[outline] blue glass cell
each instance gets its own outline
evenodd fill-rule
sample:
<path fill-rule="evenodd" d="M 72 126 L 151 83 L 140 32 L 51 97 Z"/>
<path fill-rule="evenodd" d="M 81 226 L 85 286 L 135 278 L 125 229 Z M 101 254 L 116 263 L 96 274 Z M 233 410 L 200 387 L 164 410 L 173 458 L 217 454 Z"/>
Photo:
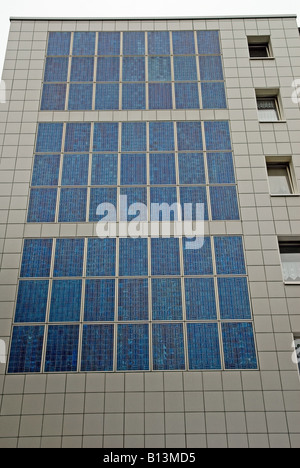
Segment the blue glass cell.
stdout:
<path fill-rule="evenodd" d="M 174 154 L 157 154 L 153 153 L 155 154 L 150 154 L 150 185 L 164 185 L 171 184 L 175 185 L 176 182 L 175 158 Z"/>
<path fill-rule="evenodd" d="M 189 369 L 192 370 L 216 370 L 221 369 L 220 349 L 218 331 L 218 325 L 215 323 L 187 323 L 188 343 Z"/>
<path fill-rule="evenodd" d="M 36 152 L 43 153 L 47 153 L 45 152 L 51 153 L 53 152 L 58 153 L 61 151 L 62 139 L 63 127 L 63 123 L 39 123 L 38 127 L 38 131 L 36 147 Z"/>
<path fill-rule="evenodd" d="M 103 239 L 93 238 L 88 239 L 87 259 L 86 272 L 86 276 L 90 277 L 95 276 L 115 276 L 116 250 L 116 239 L 112 238 Z"/>
<path fill-rule="evenodd" d="M 60 238 L 56 240 L 56 244 L 55 259 L 53 275 L 55 277 L 73 277 L 77 276 L 81 278 L 83 270 L 84 239 L 79 238 L 75 239 L 70 238 Z"/>
<path fill-rule="evenodd" d="M 230 275 L 239 274 L 244 275 L 246 274 L 244 254 L 243 246 L 242 237 L 238 236 L 227 236 L 222 237 L 215 237 L 214 239 L 216 259 L 217 271 L 217 275 Z"/>
<path fill-rule="evenodd" d="M 97 371 L 99 372 L 112 371 L 113 369 L 114 332 L 114 325 L 89 325 L 83 324 L 82 346 L 81 367 L 81 371 L 86 372 L 93 372 Z"/>
<path fill-rule="evenodd" d="M 93 88 L 93 84 L 70 84 L 69 93 L 68 110 L 92 110 Z"/>
<path fill-rule="evenodd" d="M 41 110 L 65 110 L 65 106 L 66 92 L 67 84 L 46 84 L 46 82 L 43 86 L 43 90 L 41 104 Z"/>
<path fill-rule="evenodd" d="M 57 185 L 58 181 L 60 162 L 60 155 L 36 155 L 34 161 L 32 180 L 31 185 L 34 186 L 50 186 Z"/>
<path fill-rule="evenodd" d="M 176 109 L 196 109 L 200 108 L 199 102 L 198 83 L 175 83 L 175 89 Z"/>
<path fill-rule="evenodd" d="M 146 132 L 146 122 L 124 122 L 122 125 L 122 152 L 147 151 Z"/>
<path fill-rule="evenodd" d="M 210 188 L 210 193 L 212 213 L 212 220 L 236 220 L 240 219 L 239 212 L 236 187 L 232 186 L 214 186 Z"/>
<path fill-rule="evenodd" d="M 36 280 L 28 280 L 26 281 L 20 281 L 19 283 L 17 300 L 15 316 L 14 321 L 15 323 L 26 322 L 44 322 L 45 320 L 47 304 L 49 282 L 46 280 L 34 281 Z"/>
<path fill-rule="evenodd" d="M 90 222 L 103 220 L 103 221 L 116 221 L 117 199 L 117 188 L 91 188 L 90 193 L 89 219 Z M 107 210 L 109 206 L 109 211 Z"/>
<path fill-rule="evenodd" d="M 195 50 L 194 35 L 193 31 L 174 31 L 173 33 L 172 31 L 173 47 L 173 51 L 174 55 L 189 54 L 195 54 Z"/>
<path fill-rule="evenodd" d="M 119 83 L 107 84 L 101 84 L 97 83 L 96 86 L 95 109 L 96 110 L 119 110 Z"/>
<path fill-rule="evenodd" d="M 218 278 L 218 284 L 220 308 L 221 319 L 225 320 L 236 319 L 251 319 L 251 314 L 249 294 L 248 286 L 247 282 L 247 278 L 243 277 L 239 277 L 235 278 Z"/>
<path fill-rule="evenodd" d="M 123 35 L 123 55 L 144 55 L 145 53 L 145 33 L 143 32 L 124 32 Z"/>
<path fill-rule="evenodd" d="M 43 345 L 44 331 L 44 326 L 15 326 L 13 330 L 10 354 L 8 369 L 8 373 L 23 373 L 40 372 Z"/>
<path fill-rule="evenodd" d="M 221 56 L 199 56 L 200 76 L 201 81 L 213 81 L 224 80 L 223 71 Z"/>
<path fill-rule="evenodd" d="M 118 154 L 94 154 L 92 157 L 92 166 L 91 181 L 91 185 L 117 185 L 118 167 Z"/>
<path fill-rule="evenodd" d="M 94 32 L 74 32 L 73 45 L 73 55 L 81 56 L 88 55 L 94 55 L 95 53 L 95 45 L 96 33 Z"/>
<path fill-rule="evenodd" d="M 152 57 L 148 57 L 148 80 L 151 81 L 171 81 L 171 62 L 170 57 L 162 56 L 156 56 Z"/>
<path fill-rule="evenodd" d="M 54 280 L 52 284 L 52 289 L 50 311 L 49 322 L 72 322 L 80 320 L 81 296 L 82 286 L 82 280 Z"/>
<path fill-rule="evenodd" d="M 117 371 L 149 370 L 149 328 L 147 324 L 119 324 L 118 327 L 117 362 Z"/>
<path fill-rule="evenodd" d="M 242 323 L 222 323 L 222 332 L 224 353 L 225 365 L 225 369 L 257 369 L 257 362 L 253 330 L 253 327 L 251 323 L 244 322 Z"/>
<path fill-rule="evenodd" d="M 144 83 L 123 83 L 122 88 L 122 109 L 126 110 L 137 109 L 146 109 L 146 89 Z"/>
<path fill-rule="evenodd" d="M 147 185 L 147 169 L 146 154 L 136 154 L 121 154 L 121 185 Z"/>
<path fill-rule="evenodd" d="M 101 55 L 119 55 L 120 53 L 120 33 L 118 32 L 99 32 L 98 45 L 98 54 Z"/>
<path fill-rule="evenodd" d="M 181 285 L 181 280 L 176 278 L 153 278 L 152 281 L 152 320 L 183 320 L 182 304 Z"/>
<path fill-rule="evenodd" d="M 91 322 L 98 321 L 114 321 L 115 299 L 115 280 L 111 279 L 87 279 L 85 286 L 85 298 L 84 321 Z"/>
<path fill-rule="evenodd" d="M 224 109 L 227 107 L 226 103 L 226 99 L 224 83 L 209 83 L 205 82 L 201 83 L 202 99 L 202 104 L 204 109 Z"/>
<path fill-rule="evenodd" d="M 91 127 L 90 123 L 67 123 L 66 127 L 65 148 L 64 147 L 65 152 L 88 152 L 90 147 L 90 135 Z"/>
<path fill-rule="evenodd" d="M 148 279 L 119 279 L 118 320 L 121 321 L 131 321 L 148 320 Z"/>
<path fill-rule="evenodd" d="M 231 150 L 231 141 L 230 136 L 229 125 L 228 121 L 215 121 L 211 122 L 209 121 L 204 122 L 205 131 L 206 147 L 208 151 L 218 151 Z"/>
<path fill-rule="evenodd" d="M 69 55 L 70 51 L 71 32 L 49 32 L 48 46 L 47 51 L 47 55 L 58 56 L 64 56 Z"/>
<path fill-rule="evenodd" d="M 86 220 L 87 188 L 62 188 L 60 192 L 60 200 L 58 222 L 85 222 Z"/>
<path fill-rule="evenodd" d="M 153 324 L 152 329 L 153 355 L 153 370 L 185 370 L 184 342 L 183 333 L 183 325 L 180 323 L 171 324 L 167 323 L 168 324 Z"/>
<path fill-rule="evenodd" d="M 217 318 L 214 279 L 212 278 L 185 278 L 185 286 L 186 308 L 186 314 L 187 320 L 216 320 Z"/>
<path fill-rule="evenodd" d="M 196 57 L 194 56 L 175 56 L 174 59 L 174 75 L 175 81 L 196 81 L 198 80 L 196 64 Z"/>
<path fill-rule="evenodd" d="M 189 241 L 185 238 L 183 238 L 183 245 L 184 265 L 184 269 L 185 275 L 212 275 L 213 273 L 212 256 L 210 238 L 205 236 L 203 245 L 201 249 L 192 250 L 186 248 L 186 243 Z"/>
<path fill-rule="evenodd" d="M 177 196 L 177 192 L 176 187 L 151 187 L 150 191 L 151 209 L 151 221 L 174 221 L 180 219 L 180 215 L 178 211 L 179 210 Z"/>
<path fill-rule="evenodd" d="M 50 273 L 50 269 L 52 249 L 52 239 L 25 239 L 24 244 L 22 260 L 21 272 L 20 277 L 48 277 Z"/>
<path fill-rule="evenodd" d="M 69 59 L 66 57 L 47 57 L 46 60 L 44 78 L 44 82 L 66 82 L 68 77 L 68 67 Z"/>
<path fill-rule="evenodd" d="M 45 366 L 45 372 L 73 372 L 77 370 L 78 351 L 79 329 L 79 325 L 49 325 L 48 330 Z"/>
<path fill-rule="evenodd" d="M 63 161 L 62 177 L 61 184 L 63 186 L 72 185 L 76 186 L 79 185 L 87 185 L 88 181 L 88 177 L 89 155 L 87 154 L 82 154 L 78 155 L 65 155 Z"/>
<path fill-rule="evenodd" d="M 149 83 L 148 87 L 149 91 L 149 109 L 173 109 L 172 92 L 172 88 L 171 83 Z"/>
<path fill-rule="evenodd" d="M 167 31 L 154 31 L 146 33 L 148 34 L 148 54 L 151 55 L 170 55 L 170 41 L 169 32 Z"/>
<path fill-rule="evenodd" d="M 183 212 L 183 220 L 189 220 L 187 221 L 195 220 L 200 221 L 204 220 L 208 220 L 208 205 L 207 200 L 206 187 L 202 186 L 203 187 L 180 187 L 180 200 Z"/>
<path fill-rule="evenodd" d="M 198 51 L 199 54 L 219 54 L 220 52 L 219 32 L 217 31 L 197 31 L 197 35 Z"/>
<path fill-rule="evenodd" d="M 179 244 L 179 240 L 176 238 L 151 238 L 151 253 L 152 271 L 152 275 L 180 275 L 180 263 Z"/>
<path fill-rule="evenodd" d="M 123 58 L 123 62 L 122 77 L 123 81 L 138 82 L 144 82 L 145 80 L 145 58 L 143 57 L 125 57 Z"/>
<path fill-rule="evenodd" d="M 148 276 L 148 244 L 146 238 L 120 238 L 119 263 L 119 276 Z"/>
<path fill-rule="evenodd" d="M 175 149 L 174 144 L 174 128 L 172 122 L 149 122 L 150 136 L 150 151 L 172 151 Z"/>
<path fill-rule="evenodd" d="M 117 152 L 118 150 L 118 122 L 103 122 L 99 123 L 94 123 L 94 133 L 93 152 L 104 152 L 108 151 Z"/>
<path fill-rule="evenodd" d="M 205 184 L 206 181 L 205 176 L 204 158 L 202 153 L 178 153 L 179 174 L 179 178 L 180 184 Z"/>
<path fill-rule="evenodd" d="M 96 80 L 100 82 L 118 82 L 120 74 L 120 57 L 99 57 L 97 64 L 97 73 Z"/>
<path fill-rule="evenodd" d="M 225 153 L 219 152 L 221 153 L 208 153 L 207 156 L 208 171 L 209 177 L 209 184 L 235 184 L 235 177 L 232 153 Z"/>
<path fill-rule="evenodd" d="M 93 82 L 94 74 L 94 57 L 73 57 L 71 65 L 71 71 L 70 82 Z"/>
<path fill-rule="evenodd" d="M 57 195 L 57 188 L 32 188 L 30 192 L 30 196 L 29 205 L 28 209 L 27 222 L 54 222 L 55 220 L 56 203 Z"/>
<path fill-rule="evenodd" d="M 201 122 L 177 122 L 177 127 L 178 149 L 180 151 L 187 151 L 185 150 L 191 151 L 193 150 L 198 151 L 203 149 L 202 139 Z"/>
<path fill-rule="evenodd" d="M 140 188 L 142 187 L 135 188 L 129 187 L 131 188 L 121 188 L 120 195 L 120 221 L 148 221 L 147 202 L 147 191 L 146 187 Z M 126 196 L 128 198 L 122 198 Z"/>

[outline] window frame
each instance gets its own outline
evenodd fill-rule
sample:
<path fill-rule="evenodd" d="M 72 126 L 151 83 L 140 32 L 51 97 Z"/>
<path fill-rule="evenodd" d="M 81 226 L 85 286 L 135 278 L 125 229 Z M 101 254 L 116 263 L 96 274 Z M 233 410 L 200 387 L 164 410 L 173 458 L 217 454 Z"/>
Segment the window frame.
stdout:
<path fill-rule="evenodd" d="M 247 39 L 248 45 L 249 59 L 252 60 L 274 60 L 273 50 L 272 49 L 271 45 L 270 36 L 248 36 Z M 252 57 L 250 53 L 250 48 L 253 47 L 261 47 L 265 47 L 265 48 L 267 55 L 264 57 L 259 56 L 255 57 L 255 56 Z"/>
<path fill-rule="evenodd" d="M 258 119 L 260 123 L 271 123 L 280 122 L 283 120 L 282 117 L 281 107 L 279 103 L 278 96 L 278 94 L 265 95 L 261 94 L 256 94 L 256 103 L 257 107 Z M 277 115 L 277 119 L 272 119 L 262 120 L 260 114 L 260 110 L 258 106 L 258 102 L 262 100 L 266 100 L 273 101 L 275 105 L 275 110 Z"/>
<path fill-rule="evenodd" d="M 294 169 L 292 157 L 280 157 L 276 156 L 274 157 L 266 157 L 266 170 L 269 188 L 269 192 L 271 197 L 284 197 L 299 196 L 299 193 L 297 183 L 297 178 L 296 180 Z M 275 169 L 276 165 L 279 169 L 280 166 L 286 168 L 287 177 L 291 192 L 288 194 L 272 193 L 271 188 L 270 181 L 270 177 L 268 171 L 269 167 L 273 166 Z"/>
<path fill-rule="evenodd" d="M 278 249 L 280 260 L 281 267 L 283 280 L 284 284 L 288 286 L 292 286 L 294 285 L 299 286 L 300 284 L 300 280 L 294 281 L 290 281 L 286 280 L 284 276 L 283 265 L 282 257 L 281 246 L 289 246 L 293 245 L 298 246 L 300 247 L 300 238 L 298 237 L 293 237 L 291 238 L 285 237 L 283 238 L 279 238 L 278 241 Z"/>
<path fill-rule="evenodd" d="M 296 365 L 298 369 L 299 377 L 300 379 L 300 334 L 298 333 L 294 333 L 293 338 L 294 356 L 294 358 L 298 361 L 294 363 Z M 297 346 L 297 342 L 299 342 L 299 347 Z M 299 349 L 299 351 L 296 350 Z"/>

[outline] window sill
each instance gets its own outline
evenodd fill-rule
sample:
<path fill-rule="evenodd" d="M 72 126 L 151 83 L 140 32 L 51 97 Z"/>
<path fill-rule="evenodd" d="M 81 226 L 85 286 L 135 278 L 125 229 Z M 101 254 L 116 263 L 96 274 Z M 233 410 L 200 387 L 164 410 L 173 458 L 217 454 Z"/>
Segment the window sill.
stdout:
<path fill-rule="evenodd" d="M 285 120 L 269 120 L 263 121 L 259 120 L 260 125 L 261 124 L 268 123 L 266 124 L 273 123 L 271 124 L 278 123 L 287 123 L 287 121 Z"/>
<path fill-rule="evenodd" d="M 300 197 L 300 193 L 295 193 L 291 194 L 270 194 L 271 197 L 278 197 L 282 198 L 289 197 Z"/>
<path fill-rule="evenodd" d="M 271 56 L 273 57 L 250 57 L 250 60 L 255 60 L 253 61 L 262 60 L 268 60 L 272 61 L 275 60 L 275 57 Z"/>
<path fill-rule="evenodd" d="M 295 285 L 300 286 L 300 281 L 290 282 L 285 281 L 284 283 L 286 286 L 290 286 Z"/>

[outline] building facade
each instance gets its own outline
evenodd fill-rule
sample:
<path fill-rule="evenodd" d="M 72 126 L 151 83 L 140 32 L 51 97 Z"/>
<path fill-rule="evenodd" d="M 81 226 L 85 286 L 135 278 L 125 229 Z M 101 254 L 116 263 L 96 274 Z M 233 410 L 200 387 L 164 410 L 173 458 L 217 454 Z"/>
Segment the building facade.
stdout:
<path fill-rule="evenodd" d="M 0 180 L 1 211 L 0 336 L 0 447 L 204 448 L 223 447 L 300 447 L 300 386 L 297 350 L 300 345 L 300 39 L 295 16 L 270 17 L 131 19 L 12 19 L 2 80 L 7 93 L 0 106 L 1 153 Z M 197 221 L 196 203 L 203 205 L 204 238 L 200 244 L 188 237 L 150 235 L 125 237 L 119 233 L 119 225 L 137 220 L 162 224 L 162 210 L 152 210 L 153 206 L 170 207 L 170 221 Z M 116 232 L 100 239 L 97 222 L 103 218 L 115 222 Z"/>

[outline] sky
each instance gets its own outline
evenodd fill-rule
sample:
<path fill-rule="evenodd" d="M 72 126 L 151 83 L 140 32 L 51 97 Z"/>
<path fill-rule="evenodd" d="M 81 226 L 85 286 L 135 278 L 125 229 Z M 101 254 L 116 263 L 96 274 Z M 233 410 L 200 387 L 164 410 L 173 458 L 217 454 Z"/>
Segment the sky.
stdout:
<path fill-rule="evenodd" d="M 298 23 L 300 27 L 300 0 L 251 0 L 251 2 L 243 2 L 239 0 L 212 0 L 201 2 L 197 0 L 184 0 L 180 3 L 173 0 L 152 0 L 148 2 L 139 0 L 120 0 L 98 1 L 92 0 L 88 1 L 76 0 L 51 0 L 46 3 L 39 0 L 3 0 L 0 7 L 0 70 L 2 71 L 9 28 L 9 17 L 112 17 L 130 17 L 197 16 L 234 16 L 286 14 L 298 14 Z"/>

